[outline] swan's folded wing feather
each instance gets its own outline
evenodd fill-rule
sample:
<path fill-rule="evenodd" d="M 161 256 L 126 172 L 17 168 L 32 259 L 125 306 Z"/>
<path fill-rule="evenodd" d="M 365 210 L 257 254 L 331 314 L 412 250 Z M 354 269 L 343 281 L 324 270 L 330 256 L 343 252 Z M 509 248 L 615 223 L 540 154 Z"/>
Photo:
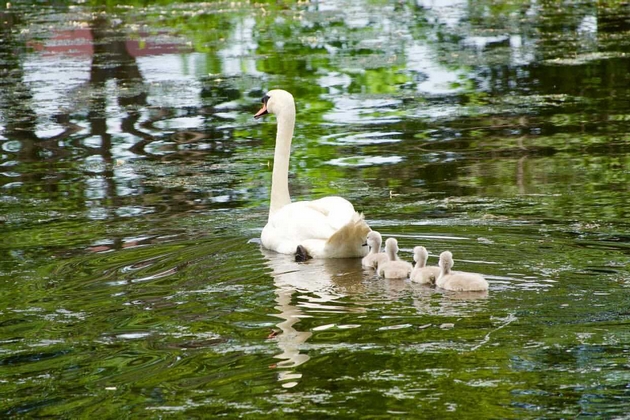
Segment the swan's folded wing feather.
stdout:
<path fill-rule="evenodd" d="M 348 223 L 354 218 L 356 213 L 352 204 L 347 200 L 341 197 L 331 196 L 316 200 L 305 202 L 309 207 L 325 216 L 328 224 L 336 230 L 340 229 Z"/>
<path fill-rule="evenodd" d="M 309 202 L 297 202 L 286 206 L 279 210 L 269 221 L 270 226 L 274 231 L 274 236 L 289 239 L 299 243 L 305 240 L 314 239 L 327 239 L 334 234 L 337 229 L 329 223 L 328 217 L 319 210 L 308 205 Z"/>

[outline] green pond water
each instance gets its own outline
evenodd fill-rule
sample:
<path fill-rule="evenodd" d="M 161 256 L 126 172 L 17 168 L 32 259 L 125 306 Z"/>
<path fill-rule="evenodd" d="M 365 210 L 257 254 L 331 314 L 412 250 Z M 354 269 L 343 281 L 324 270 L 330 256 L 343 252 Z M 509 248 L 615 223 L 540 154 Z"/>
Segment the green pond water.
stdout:
<path fill-rule="evenodd" d="M 0 7 L 0 417 L 5 418 L 478 418 L 627 418 L 630 405 L 630 7 L 620 2 L 416 0 L 412 1 L 214 2 L 209 3 L 61 1 L 9 2 Z M 312 260 L 304 264 L 261 248 L 258 238 L 267 219 L 276 119 L 253 120 L 265 91 L 279 87 L 294 93 L 298 110 L 290 171 L 292 199 L 313 199 L 333 194 L 349 198 L 375 231 L 398 239 L 402 257 L 410 261 L 413 246 L 426 245 L 433 265 L 446 249 L 453 251 L 456 269 L 482 273 L 490 283 L 489 293 L 455 293 L 402 281 L 384 280 L 361 268 L 360 260 Z"/>

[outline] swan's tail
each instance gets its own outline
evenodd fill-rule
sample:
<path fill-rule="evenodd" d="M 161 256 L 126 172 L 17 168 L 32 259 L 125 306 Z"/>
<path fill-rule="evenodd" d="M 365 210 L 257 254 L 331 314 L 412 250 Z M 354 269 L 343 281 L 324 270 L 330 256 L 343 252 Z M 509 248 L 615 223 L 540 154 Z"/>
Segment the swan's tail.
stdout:
<path fill-rule="evenodd" d="M 327 240 L 325 247 L 327 254 L 335 258 L 344 258 L 363 257 L 366 253 L 366 248 L 362 246 L 365 243 L 367 235 L 371 230 L 365 221 L 362 213 L 355 212 L 351 221 L 349 222 L 336 232 Z"/>

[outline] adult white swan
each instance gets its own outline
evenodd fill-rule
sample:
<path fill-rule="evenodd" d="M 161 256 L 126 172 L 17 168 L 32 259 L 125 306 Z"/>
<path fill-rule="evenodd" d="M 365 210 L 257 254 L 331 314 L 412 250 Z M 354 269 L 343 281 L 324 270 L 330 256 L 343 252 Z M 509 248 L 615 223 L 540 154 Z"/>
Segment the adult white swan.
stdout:
<path fill-rule="evenodd" d="M 262 99 L 263 108 L 253 116 L 257 118 L 268 113 L 277 115 L 277 130 L 272 179 L 269 216 L 268 221 L 261 234 L 261 240 L 264 247 L 283 254 L 296 254 L 296 260 L 304 260 L 310 258 L 339 258 L 362 257 L 368 253 L 367 247 L 363 246 L 370 229 L 360 213 L 356 212 L 352 204 L 344 198 L 333 196 L 311 201 L 291 202 L 288 185 L 288 175 L 290 154 L 296 114 L 294 99 L 291 93 L 277 89 L 268 92 Z"/>

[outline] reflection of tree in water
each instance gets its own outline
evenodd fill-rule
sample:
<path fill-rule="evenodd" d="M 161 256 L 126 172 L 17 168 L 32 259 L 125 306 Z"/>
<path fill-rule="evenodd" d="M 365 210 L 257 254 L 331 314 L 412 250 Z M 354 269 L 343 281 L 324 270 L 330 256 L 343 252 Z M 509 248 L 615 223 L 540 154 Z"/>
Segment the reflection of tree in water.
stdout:
<path fill-rule="evenodd" d="M 179 194 L 170 185 L 151 187 L 158 199 L 148 197 L 145 188 L 141 188 L 136 174 L 131 174 L 115 160 L 115 148 L 120 146 L 119 138 L 124 137 L 129 151 L 137 155 L 160 161 L 174 158 L 185 160 L 193 154 L 201 155 L 195 159 L 201 161 L 207 157 L 209 151 L 191 147 L 172 150 L 154 155 L 144 149 L 146 145 L 169 136 L 154 124 L 158 121 L 181 115 L 181 110 L 151 108 L 147 100 L 149 88 L 128 45 L 128 35 L 122 26 L 115 25 L 103 14 L 90 22 L 91 61 L 88 81 L 77 89 L 74 98 L 72 92 L 63 92 L 70 100 L 70 108 L 59 110 L 52 121 L 62 127 L 61 133 L 50 136 L 41 130 L 42 116 L 38 114 L 34 95 L 24 63 L 30 58 L 24 37 L 19 37 L 20 29 L 31 24 L 24 15 L 8 11 L 0 12 L 2 41 L 0 45 L 0 112 L 6 157 L 12 161 L 12 176 L 1 179 L 3 184 L 12 183 L 9 193 L 18 199 L 16 206 L 6 208 L 6 215 L 24 213 L 19 207 L 32 200 L 46 200 L 46 207 L 63 210 L 65 217 L 72 213 L 76 216 L 89 219 L 109 219 L 116 216 L 121 208 L 146 208 L 147 204 L 172 211 L 171 203 L 177 200 L 177 213 L 199 207 L 194 198 L 186 192 Z M 170 137 L 177 145 L 195 143 L 208 137 L 208 132 L 177 129 Z M 208 111 L 194 107 L 183 112 L 190 115 L 198 115 Z M 119 238 L 108 238 L 116 249 L 124 245 Z M 119 123 L 119 132 L 112 130 L 112 119 Z M 111 102 L 118 105 L 119 111 L 112 113 Z M 54 60 L 65 61 L 62 51 Z M 38 204 L 34 211 L 42 211 L 42 205 Z M 221 89 L 214 89 L 216 95 L 221 95 Z M 162 206 L 163 196 L 169 200 Z M 58 48 L 52 54 L 59 54 Z"/>
<path fill-rule="evenodd" d="M 3 120 L 4 136 L 11 141 L 17 141 L 21 144 L 16 152 L 16 160 L 20 162 L 32 162 L 41 160 L 45 156 L 50 156 L 54 158 L 69 154 L 57 145 L 58 140 L 63 139 L 77 130 L 70 124 L 64 124 L 68 119 L 63 115 L 58 115 L 57 120 L 67 127 L 62 133 L 48 138 L 39 138 L 36 132 L 37 128 L 37 115 L 34 110 L 33 95 L 29 86 L 24 81 L 24 70 L 21 60 L 26 46 L 15 37 L 16 31 L 22 23 L 20 15 L 7 10 L 0 12 L 0 19 L 3 23 L 0 27 L 0 32 L 2 39 L 0 43 L 0 71 L 2 75 L 0 79 L 0 114 Z M 43 181 L 44 173 L 23 173 L 24 181 Z M 57 177 L 47 177 L 45 184 L 49 188 L 55 189 L 54 182 L 49 182 Z"/>
<path fill-rule="evenodd" d="M 452 103 L 454 108 L 467 108 L 469 104 L 488 104 L 487 97 L 522 96 L 560 94 L 595 96 L 605 86 L 617 87 L 623 97 L 627 57 L 607 60 L 608 68 L 594 62 L 573 66 L 559 66 L 551 70 L 535 61 L 537 57 L 554 56 L 556 37 L 540 34 L 535 28 L 546 28 L 553 35 L 563 26 L 572 38 L 585 14 L 597 17 L 597 34 L 624 32 L 624 14 L 605 13 L 605 8 L 589 7 L 578 13 L 554 13 L 555 6 L 525 2 L 499 6 L 485 1 L 444 8 L 446 19 L 452 11 L 460 26 L 432 20 L 440 4 L 419 3 L 413 6 L 402 2 L 384 12 L 369 4 L 334 16 L 317 11 L 318 3 L 305 15 L 312 24 L 302 25 L 302 19 L 291 19 L 292 13 L 304 11 L 298 5 L 286 14 L 287 19 L 275 19 L 276 14 L 246 16 L 253 23 L 233 32 L 246 35 L 229 37 L 236 21 L 231 14 L 207 14 L 186 20 L 181 33 L 195 43 L 195 51 L 207 53 L 206 70 L 216 75 L 200 79 L 202 107 L 153 108 L 148 101 L 149 84 L 144 80 L 133 50 L 129 49 L 125 25 L 116 25 L 103 13 L 89 24 L 93 43 L 89 85 L 86 89 L 87 114 L 64 112 L 55 118 L 67 130 L 50 138 L 38 139 L 35 130 L 37 115 L 20 63 L 24 48 L 13 37 L 21 17 L 6 11 L 2 52 L 5 77 L 0 110 L 6 119 L 5 134 L 22 145 L 15 154 L 17 162 L 50 162 L 71 154 L 67 170 L 16 168 L 22 181 L 41 183 L 56 192 L 59 182 L 73 183 L 74 192 L 73 207 L 91 205 L 84 198 L 89 188 L 76 177 L 97 179 L 105 212 L 122 205 L 152 206 L 156 202 L 179 207 L 176 212 L 198 209 L 192 202 L 207 199 L 178 181 L 202 174 L 205 178 L 197 178 L 190 184 L 223 174 L 208 167 L 232 156 L 233 118 L 229 115 L 223 128 L 216 104 L 239 100 L 244 89 L 235 88 L 248 72 L 243 67 L 227 71 L 244 58 L 255 63 L 256 71 L 304 97 L 315 110 L 310 117 L 308 139 L 317 138 L 316 131 L 331 129 L 317 117 L 331 114 L 320 110 L 352 108 L 344 102 L 334 106 L 334 98 L 390 93 L 397 101 L 381 110 L 385 114 L 417 109 L 418 87 L 429 75 L 423 61 L 434 59 L 443 70 L 472 77 L 469 84 L 458 80 L 459 89 L 425 98 L 428 108 Z M 413 192 L 420 179 L 427 182 L 424 191 L 457 195 L 475 193 L 473 187 L 466 189 L 443 182 L 469 176 L 480 185 L 490 171 L 482 167 L 471 175 L 466 169 L 473 165 L 446 156 L 446 150 L 487 163 L 486 155 L 478 153 L 483 141 L 503 162 L 502 168 L 518 181 L 519 193 L 538 192 L 531 180 L 533 158 L 554 152 L 552 145 L 541 151 L 535 140 L 567 129 L 550 123 L 549 117 L 532 118 L 514 106 L 516 114 L 488 127 L 488 113 L 468 118 L 439 118 L 428 123 L 425 118 L 405 117 L 398 122 L 388 120 L 367 130 L 342 120 L 339 130 L 400 132 L 405 145 L 395 152 L 404 158 L 396 167 L 396 186 L 387 185 L 391 174 L 391 165 L 375 166 L 359 173 L 373 172 L 371 184 Z M 123 140 L 128 150 L 161 170 L 165 161 L 172 161 L 163 184 L 142 182 L 143 192 L 122 194 L 117 189 L 128 180 L 115 168 L 115 149 Z M 172 118 L 210 116 L 214 122 L 201 129 L 164 129 L 159 123 Z M 235 181 L 216 188 L 223 208 L 241 205 Z M 513 47 L 502 34 L 492 43 L 483 26 L 490 24 L 520 38 L 523 45 Z M 316 146 L 312 142 L 304 155 L 328 160 L 332 149 Z M 619 101 L 612 98 L 595 103 L 602 121 Z M 615 125 L 625 130 L 627 124 L 593 123 L 578 127 L 594 134 Z M 371 17 L 383 13 L 383 19 L 369 25 L 354 27 L 348 23 L 358 16 Z M 331 166 L 312 165 L 307 174 L 314 179 L 332 174 Z M 465 41 L 468 35 L 487 39 L 482 49 Z M 179 14 L 159 23 L 179 30 Z M 414 136 L 432 130 L 431 139 L 444 142 L 420 142 Z M 361 148 L 359 154 L 387 154 L 389 149 Z M 379 31 L 385 21 L 394 22 L 402 31 Z M 105 106 L 113 101 L 120 107 L 120 115 L 113 115 Z M 419 162 L 415 156 L 433 153 L 439 158 Z M 378 105 L 356 107 L 362 111 L 381 112 Z M 350 171 L 338 170 L 333 179 L 349 178 Z M 585 84 L 591 74 L 601 79 L 597 86 Z M 266 83 L 264 76 L 247 83 L 257 87 Z M 121 132 L 107 131 L 114 118 Z M 91 171 L 95 160 L 105 163 L 102 169 Z M 568 53 L 574 54 L 584 47 L 574 43 Z M 354 65 L 367 67 L 362 72 L 348 71 Z M 571 112 L 584 105 L 579 101 L 572 108 L 562 107 Z M 514 140 L 518 136 L 519 148 L 504 139 Z M 262 58 L 282 54 L 283 60 Z M 332 46 L 337 53 L 331 55 L 325 46 Z M 369 42 L 379 39 L 379 49 Z M 528 55 L 522 62 L 512 57 Z M 252 178 L 259 178 L 259 171 L 252 171 Z M 159 177 L 149 173 L 152 182 Z"/>
<path fill-rule="evenodd" d="M 20 23 L 20 17 L 8 11 L 0 12 L 0 19 L 5 23 L 0 27 L 2 36 L 2 42 L 0 42 L 0 69 L 2 73 L 0 80 L 0 109 L 3 119 L 5 136 L 11 139 L 17 139 L 24 143 L 20 150 L 23 158 L 33 158 L 34 145 L 32 143 L 37 139 L 35 128 L 37 116 L 32 108 L 32 94 L 29 88 L 24 82 L 24 73 L 19 52 L 24 50 L 24 46 L 19 43 L 14 37 L 15 29 Z"/>
<path fill-rule="evenodd" d="M 91 96 L 88 118 L 91 129 L 90 135 L 98 135 L 101 139 L 100 153 L 107 163 L 111 163 L 111 134 L 107 131 L 106 94 L 105 84 L 110 80 L 114 80 L 119 86 L 121 92 L 131 92 L 127 95 L 117 95 L 118 104 L 126 111 L 127 115 L 123 120 L 121 126 L 124 131 L 145 139 L 147 135 L 136 130 L 136 123 L 140 117 L 139 108 L 147 106 L 147 95 L 145 90 L 142 86 L 144 82 L 135 58 L 130 55 L 127 49 L 124 36 L 116 30 L 112 29 L 111 23 L 104 17 L 96 17 L 91 26 L 93 37 L 94 53 L 90 73 L 90 81 L 91 89 L 97 93 Z"/>
<path fill-rule="evenodd" d="M 60 186 L 63 175 L 50 164 L 68 155 L 68 151 L 59 145 L 59 141 L 76 131 L 75 127 L 68 123 L 69 118 L 65 115 L 57 115 L 58 122 L 66 128 L 62 133 L 46 138 L 40 138 L 37 133 L 38 116 L 34 109 L 35 105 L 30 86 L 26 83 L 23 62 L 26 46 L 19 36 L 19 29 L 24 25 L 23 16 L 8 8 L 0 12 L 0 115 L 3 140 L 2 149 L 2 167 L 11 167 L 11 177 L 3 172 L 0 182 L 3 192 L 2 208 L 0 220 L 5 228 L 3 236 L 12 239 L 12 233 L 24 228 L 18 223 L 5 223 L 14 217 L 19 220 L 27 214 L 27 206 L 53 196 L 59 196 L 64 187 Z M 19 255 L 19 259 L 28 258 L 32 254 L 40 254 L 39 250 L 33 251 L 27 247 L 23 249 L 14 249 L 5 255 Z M 14 260 L 8 259 L 9 266 L 14 266 Z"/>
<path fill-rule="evenodd" d="M 76 137 L 73 147 L 81 147 L 80 141 L 90 136 L 99 136 L 102 144 L 97 150 L 106 162 L 111 163 L 111 134 L 108 133 L 107 124 L 105 85 L 109 80 L 114 80 L 125 89 L 121 90 L 135 92 L 126 96 L 121 95 L 117 97 L 119 105 L 125 109 L 127 116 L 122 122 L 123 130 L 140 137 L 146 136 L 134 129 L 139 116 L 139 107 L 146 107 L 146 93 L 142 87 L 143 80 L 135 59 L 127 52 L 123 34 L 107 28 L 111 26 L 105 17 L 98 17 L 91 27 L 94 45 L 94 53 L 90 73 L 90 84 L 92 92 L 99 92 L 90 96 L 88 119 L 90 126 L 89 134 Z M 71 153 L 58 144 L 59 140 L 63 140 L 80 130 L 71 120 L 69 113 L 61 113 L 55 116 L 56 122 L 67 127 L 61 134 L 41 139 L 37 134 L 37 115 L 34 110 L 33 95 L 28 84 L 24 82 L 25 76 L 22 64 L 24 54 L 15 53 L 26 49 L 13 36 L 17 27 L 21 22 L 19 17 L 9 12 L 4 12 L 1 17 L 5 23 L 2 27 L 3 42 L 0 43 L 1 69 L 5 76 L 0 79 L 0 109 L 4 122 L 4 135 L 11 140 L 18 140 L 20 144 L 17 160 L 21 162 L 29 162 L 43 160 L 42 151 L 46 150 L 52 153 L 43 154 L 51 160 Z M 110 172 L 106 178 L 112 178 Z"/>

